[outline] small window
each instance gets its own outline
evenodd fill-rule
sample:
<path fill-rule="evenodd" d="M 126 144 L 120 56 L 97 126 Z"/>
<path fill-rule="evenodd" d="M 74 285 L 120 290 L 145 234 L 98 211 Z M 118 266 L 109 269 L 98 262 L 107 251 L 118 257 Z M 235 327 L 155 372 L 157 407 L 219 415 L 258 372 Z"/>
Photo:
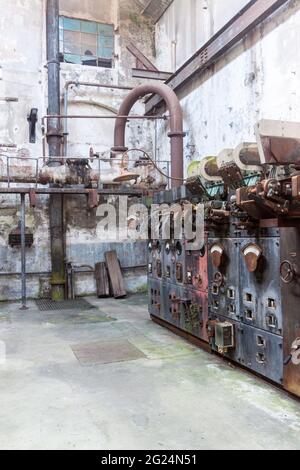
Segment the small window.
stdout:
<path fill-rule="evenodd" d="M 231 304 L 230 304 L 228 308 L 228 313 L 232 315 L 236 313 L 236 310 L 235 305 Z"/>
<path fill-rule="evenodd" d="M 60 24 L 59 28 L 60 40 L 60 53 L 61 61 L 66 63 L 79 64 L 99 67 L 112 68 L 114 51 L 114 29 L 113 25 L 103 24 L 95 22 L 64 17 L 60 17 Z"/>
<path fill-rule="evenodd" d="M 233 288 L 229 288 L 227 292 L 227 294 L 228 298 L 234 300 L 235 298 L 235 290 Z"/>
<path fill-rule="evenodd" d="M 215 284 L 213 284 L 212 287 L 212 294 L 215 295 L 219 295 L 219 287 Z"/>
<path fill-rule="evenodd" d="M 272 309 L 276 309 L 276 303 L 275 299 L 269 298 L 267 301 L 267 307 Z"/>
<path fill-rule="evenodd" d="M 253 301 L 253 297 L 251 293 L 245 293 L 245 295 L 244 300 L 249 303 L 252 303 Z"/>
<path fill-rule="evenodd" d="M 246 320 L 251 321 L 255 320 L 254 319 L 254 315 L 252 310 L 248 309 L 246 309 L 245 312 L 245 316 Z"/>
<path fill-rule="evenodd" d="M 266 343 L 265 339 L 261 336 L 257 336 L 257 346 L 262 347 L 266 347 Z"/>

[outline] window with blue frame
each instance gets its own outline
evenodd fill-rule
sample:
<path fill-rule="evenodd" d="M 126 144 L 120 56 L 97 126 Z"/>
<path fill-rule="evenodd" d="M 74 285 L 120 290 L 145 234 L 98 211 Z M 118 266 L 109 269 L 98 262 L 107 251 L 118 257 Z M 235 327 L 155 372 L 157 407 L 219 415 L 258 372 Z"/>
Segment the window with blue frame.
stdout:
<path fill-rule="evenodd" d="M 60 17 L 60 56 L 62 62 L 100 67 L 112 68 L 114 52 L 114 29 L 113 25 L 105 24 L 89 21 L 64 17 Z"/>

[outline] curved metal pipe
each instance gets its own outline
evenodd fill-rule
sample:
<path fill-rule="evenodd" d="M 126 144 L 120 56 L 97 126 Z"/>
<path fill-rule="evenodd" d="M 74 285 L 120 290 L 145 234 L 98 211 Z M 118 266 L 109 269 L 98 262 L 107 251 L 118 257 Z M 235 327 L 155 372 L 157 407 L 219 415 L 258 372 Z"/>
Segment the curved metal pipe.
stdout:
<path fill-rule="evenodd" d="M 120 107 L 115 126 L 114 145 L 111 152 L 116 153 L 125 152 L 129 149 L 125 145 L 126 118 L 122 117 L 128 115 L 136 102 L 141 98 L 149 94 L 159 94 L 165 101 L 170 114 L 170 131 L 168 135 L 171 141 L 171 175 L 173 179 L 172 186 L 176 187 L 181 185 L 180 180 L 183 180 L 183 164 L 183 138 L 185 134 L 183 131 L 183 115 L 181 105 L 174 91 L 168 86 L 164 84 L 150 84 L 140 85 L 132 90 L 127 96 Z"/>

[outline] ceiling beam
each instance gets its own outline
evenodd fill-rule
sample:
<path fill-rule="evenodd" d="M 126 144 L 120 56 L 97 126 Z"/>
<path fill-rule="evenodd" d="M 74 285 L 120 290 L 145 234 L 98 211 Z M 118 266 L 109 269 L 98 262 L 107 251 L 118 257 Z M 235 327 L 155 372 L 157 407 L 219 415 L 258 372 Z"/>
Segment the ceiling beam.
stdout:
<path fill-rule="evenodd" d="M 181 67 L 165 82 L 176 92 L 193 77 L 202 73 L 211 65 L 223 56 L 229 50 L 247 36 L 248 33 L 282 6 L 290 0 L 252 0 L 200 49 Z M 153 95 L 146 101 L 146 113 L 149 113 L 163 101 L 159 95 Z"/>
<path fill-rule="evenodd" d="M 167 72 L 158 71 L 154 71 L 136 68 L 132 68 L 132 77 L 135 78 L 146 79 L 150 80 L 151 79 L 156 80 L 165 81 L 170 78 L 172 74 Z"/>

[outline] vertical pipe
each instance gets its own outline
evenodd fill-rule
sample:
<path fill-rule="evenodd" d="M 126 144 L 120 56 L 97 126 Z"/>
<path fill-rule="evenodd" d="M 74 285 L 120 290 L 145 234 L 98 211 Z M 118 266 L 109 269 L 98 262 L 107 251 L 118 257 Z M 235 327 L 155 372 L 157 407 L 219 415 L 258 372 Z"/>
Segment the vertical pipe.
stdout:
<path fill-rule="evenodd" d="M 60 115 L 60 73 L 59 50 L 59 0 L 47 0 L 47 56 L 48 78 L 48 114 L 53 115 Z M 60 122 L 58 118 L 53 118 L 48 121 L 48 134 L 49 156 L 60 156 L 61 152 L 61 145 Z"/>
<path fill-rule="evenodd" d="M 21 213 L 20 217 L 21 233 L 21 272 L 22 294 L 22 306 L 21 306 L 20 310 L 27 310 L 26 301 L 26 245 L 26 230 L 25 207 L 25 195 L 23 192 L 21 195 Z"/>
<path fill-rule="evenodd" d="M 52 195 L 50 198 L 49 217 L 50 223 L 51 247 L 52 277 L 51 281 L 52 287 L 52 300 L 63 300 L 65 296 L 64 237 L 63 210 L 63 199 L 61 195 Z M 60 73 L 59 50 L 59 0 L 47 0 L 47 51 L 48 73 L 48 114 L 60 115 Z M 52 166 L 59 164 L 55 158 L 61 156 L 61 145 L 60 120 L 56 118 L 48 120 L 48 133 L 49 159 L 53 158 Z"/>
<path fill-rule="evenodd" d="M 155 120 L 155 152 L 154 159 L 156 163 L 157 161 L 157 143 L 158 137 L 157 120 Z"/>
<path fill-rule="evenodd" d="M 65 158 L 66 157 L 68 152 L 68 121 L 67 117 L 68 111 L 68 86 L 66 86 L 64 92 L 64 115 L 66 116 L 64 120 L 64 127 L 63 125 L 64 131 L 64 150 L 63 154 Z"/>

